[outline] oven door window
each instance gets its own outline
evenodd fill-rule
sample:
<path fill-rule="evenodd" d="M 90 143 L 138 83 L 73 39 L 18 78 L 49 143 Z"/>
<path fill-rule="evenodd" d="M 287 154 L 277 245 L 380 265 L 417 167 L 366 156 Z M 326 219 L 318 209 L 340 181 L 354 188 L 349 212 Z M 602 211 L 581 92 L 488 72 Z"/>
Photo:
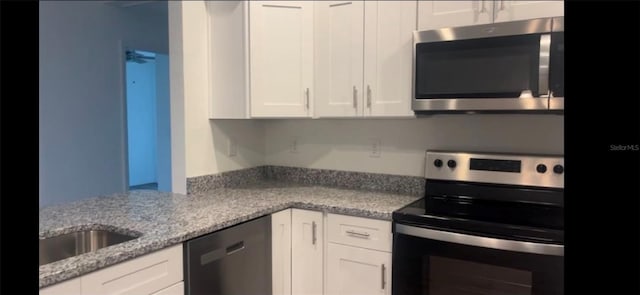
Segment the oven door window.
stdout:
<path fill-rule="evenodd" d="M 394 233 L 393 268 L 393 295 L 418 295 L 482 295 L 546 295 L 563 294 L 563 281 L 564 265 L 562 256 L 552 256 L 508 251 L 450 243 Z"/>
<path fill-rule="evenodd" d="M 449 98 L 519 98 L 523 90 L 531 91 L 532 96 L 539 97 L 540 50 L 541 34 L 536 34 L 439 42 L 416 43 L 416 58 L 415 91 L 416 99 Z"/>

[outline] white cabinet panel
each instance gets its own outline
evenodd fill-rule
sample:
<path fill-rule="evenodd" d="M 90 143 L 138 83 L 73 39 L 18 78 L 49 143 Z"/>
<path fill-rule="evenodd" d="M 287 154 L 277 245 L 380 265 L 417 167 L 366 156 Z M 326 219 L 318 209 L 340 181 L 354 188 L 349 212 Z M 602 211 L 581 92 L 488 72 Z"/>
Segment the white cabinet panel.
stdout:
<path fill-rule="evenodd" d="M 515 1 L 500 0 L 495 2 L 494 6 L 495 16 L 494 22 L 500 22 L 520 20 L 558 16 L 564 16 L 564 1 L 523 1 L 521 0 Z"/>
<path fill-rule="evenodd" d="M 485 0 L 479 1 L 418 1 L 418 30 L 426 30 L 437 29 L 447 27 L 462 26 L 491 23 L 494 1 Z"/>
<path fill-rule="evenodd" d="M 357 116 L 362 114 L 362 102 L 363 38 L 363 1 L 315 1 L 316 17 L 316 76 L 315 114 L 319 117 L 330 117 Z"/>
<path fill-rule="evenodd" d="M 271 215 L 272 231 L 272 289 L 273 295 L 291 295 L 291 221 L 291 209 L 287 209 Z"/>
<path fill-rule="evenodd" d="M 83 294 L 99 295 L 114 294 L 151 294 L 170 286 L 183 280 L 182 248 L 182 244 L 176 246 L 148 254 L 135 259 L 111 266 L 86 275 L 81 278 L 81 286 Z"/>
<path fill-rule="evenodd" d="M 184 282 L 180 282 L 171 286 L 152 294 L 153 295 L 184 295 Z"/>
<path fill-rule="evenodd" d="M 296 209 L 292 209 L 292 279 L 292 294 L 318 295 L 323 294 L 323 247 L 324 243 L 323 232 L 323 217 L 321 212 Z"/>
<path fill-rule="evenodd" d="M 416 13 L 417 5 L 416 1 L 365 1 L 365 12 L 364 88 L 363 92 L 365 109 L 364 116 L 413 116 L 411 105 L 412 96 L 413 42 L 412 32 L 416 29 Z"/>
<path fill-rule="evenodd" d="M 250 77 L 251 113 L 252 117 L 308 117 L 311 97 L 313 77 L 313 2 L 307 1 L 250 1 L 250 8 Z"/>
<path fill-rule="evenodd" d="M 391 252 L 392 246 L 392 239 L 391 222 L 388 221 L 334 214 L 328 214 L 327 220 L 328 234 L 328 241 L 334 243 L 349 245 L 364 248 Z"/>
<path fill-rule="evenodd" d="M 327 262 L 327 273 L 328 277 L 327 288 L 327 294 L 336 295 L 354 295 L 391 294 L 391 253 L 365 249 L 354 247 L 328 243 L 327 252 L 328 257 Z"/>
<path fill-rule="evenodd" d="M 519 0 L 515 1 L 503 0 L 475 0 L 473 1 L 418 1 L 418 30 L 428 30 L 449 27 L 453 27 L 493 23 L 557 16 L 564 16 L 564 1 L 527 1 Z"/>
<path fill-rule="evenodd" d="M 208 19 L 209 69 L 209 118 L 214 119 L 248 118 L 249 99 L 248 94 L 248 30 L 247 25 L 248 3 L 244 1 L 205 1 Z"/>
<path fill-rule="evenodd" d="M 70 280 L 59 283 L 39 290 L 40 295 L 82 295 L 81 288 L 81 278 L 76 278 Z"/>

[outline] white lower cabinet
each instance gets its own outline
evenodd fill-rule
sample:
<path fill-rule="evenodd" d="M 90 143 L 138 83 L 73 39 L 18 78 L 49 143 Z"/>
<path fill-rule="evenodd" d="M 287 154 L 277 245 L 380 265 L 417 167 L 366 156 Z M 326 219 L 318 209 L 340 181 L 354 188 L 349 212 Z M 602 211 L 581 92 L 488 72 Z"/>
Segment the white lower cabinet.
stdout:
<path fill-rule="evenodd" d="M 272 245 L 272 295 L 291 295 L 291 257 L 291 246 L 291 213 L 292 209 L 286 209 L 271 215 Z"/>
<path fill-rule="evenodd" d="M 308 295 L 315 294 L 338 295 L 350 295 L 391 294 L 391 268 L 392 258 L 391 249 L 392 243 L 391 222 L 373 219 L 335 214 L 325 214 L 321 212 L 297 209 L 288 209 L 272 214 L 272 282 L 274 295 Z"/>
<path fill-rule="evenodd" d="M 82 295 L 81 289 L 81 285 L 80 278 L 76 278 L 71 280 L 65 281 L 39 290 L 39 295 Z"/>
<path fill-rule="evenodd" d="M 153 295 L 183 295 L 184 293 L 184 282 L 180 282 L 152 294 Z"/>
<path fill-rule="evenodd" d="M 292 233 L 291 240 L 292 244 L 291 277 L 291 290 L 292 294 L 317 295 L 323 294 L 323 250 L 324 246 L 323 227 L 323 213 L 315 211 L 292 209 L 292 222 L 291 227 Z"/>
<path fill-rule="evenodd" d="M 72 294 L 95 295 L 121 294 L 144 295 L 184 295 L 183 274 L 182 243 L 175 246 L 152 253 L 96 271 L 72 280 L 41 289 L 39 295 Z"/>
<path fill-rule="evenodd" d="M 326 295 L 333 295 L 391 294 L 391 279 L 392 241 L 391 222 L 387 221 L 335 214 L 327 214 L 328 235 L 326 267 Z"/>
<path fill-rule="evenodd" d="M 328 243 L 327 252 L 327 295 L 348 295 L 391 294 L 391 253 L 331 243 Z"/>

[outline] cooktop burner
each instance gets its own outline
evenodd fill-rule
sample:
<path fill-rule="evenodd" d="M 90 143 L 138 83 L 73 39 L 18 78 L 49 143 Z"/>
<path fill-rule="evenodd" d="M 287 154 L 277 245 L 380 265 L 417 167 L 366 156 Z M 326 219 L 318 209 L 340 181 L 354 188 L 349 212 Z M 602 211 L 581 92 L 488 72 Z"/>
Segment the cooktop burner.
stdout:
<path fill-rule="evenodd" d="M 425 197 L 393 213 L 394 222 L 409 225 L 493 237 L 536 242 L 564 243 L 564 205 L 563 158 L 558 156 L 521 155 L 507 154 L 469 153 L 431 152 L 427 153 Z"/>

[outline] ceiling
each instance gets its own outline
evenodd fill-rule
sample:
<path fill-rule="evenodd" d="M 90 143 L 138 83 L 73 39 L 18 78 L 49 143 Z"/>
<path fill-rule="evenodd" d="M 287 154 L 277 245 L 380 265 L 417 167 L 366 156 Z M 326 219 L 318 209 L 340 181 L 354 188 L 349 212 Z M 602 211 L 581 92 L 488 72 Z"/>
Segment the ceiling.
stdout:
<path fill-rule="evenodd" d="M 115 6 L 120 8 L 125 9 L 134 13 L 140 13 L 151 14 L 162 17 L 168 17 L 168 1 L 155 0 L 157 1 L 104 1 L 105 4 Z"/>

